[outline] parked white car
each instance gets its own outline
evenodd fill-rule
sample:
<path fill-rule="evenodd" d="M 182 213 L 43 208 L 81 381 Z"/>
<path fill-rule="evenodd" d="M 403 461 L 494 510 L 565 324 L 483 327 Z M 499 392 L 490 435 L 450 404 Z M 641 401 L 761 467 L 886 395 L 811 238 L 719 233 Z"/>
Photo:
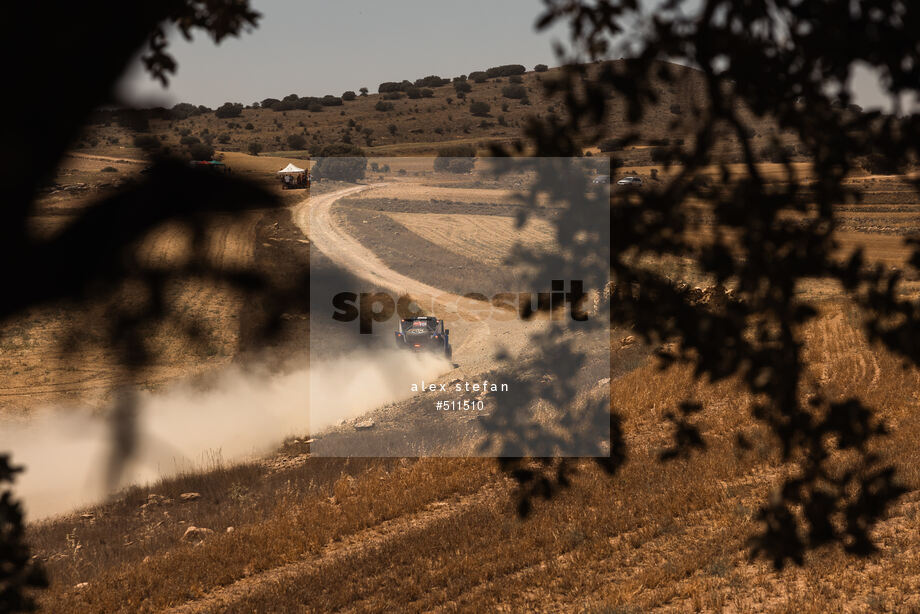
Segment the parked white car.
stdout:
<path fill-rule="evenodd" d="M 617 181 L 617 185 L 623 187 L 641 187 L 642 183 L 641 178 L 634 176 L 627 176 Z"/>

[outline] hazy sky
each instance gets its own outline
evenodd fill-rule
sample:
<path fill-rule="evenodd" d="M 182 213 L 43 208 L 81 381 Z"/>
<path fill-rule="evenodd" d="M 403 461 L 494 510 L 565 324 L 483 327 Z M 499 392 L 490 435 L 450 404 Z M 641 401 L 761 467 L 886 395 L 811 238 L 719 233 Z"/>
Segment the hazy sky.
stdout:
<path fill-rule="evenodd" d="M 418 78 L 433 74 L 450 77 L 501 64 L 524 64 L 529 70 L 537 63 L 555 64 L 551 41 L 566 39 L 566 30 L 560 27 L 546 34 L 536 34 L 533 25 L 543 6 L 539 0 L 392 0 L 388 1 L 346 0 L 319 2 L 291 0 L 250 0 L 253 7 L 263 14 L 258 29 L 215 46 L 208 36 L 199 36 L 190 44 L 178 33 L 171 37 L 171 50 L 180 67 L 165 91 L 137 68 L 127 78 L 121 91 L 130 101 L 170 103 L 184 101 L 213 107 L 227 101 L 249 103 L 269 97 L 280 98 L 293 92 L 301 96 L 335 94 L 365 86 L 375 93 L 379 82 Z"/>
<path fill-rule="evenodd" d="M 365 86 L 375 93 L 380 82 L 407 79 L 412 80 L 431 74 L 450 77 L 501 64 L 516 63 L 532 68 L 536 63 L 556 64 L 552 41 L 567 41 L 567 29 L 561 25 L 540 34 L 532 27 L 543 6 L 541 0 L 391 0 L 387 1 L 345 0 L 322 2 L 302 0 L 250 0 L 254 8 L 263 14 L 258 29 L 215 45 L 209 37 L 200 35 L 190 43 L 176 32 L 171 37 L 171 51 L 180 65 L 167 90 L 149 79 L 137 64 L 122 83 L 121 94 L 127 101 L 144 106 L 162 105 L 169 106 L 181 101 L 215 107 L 227 101 L 249 103 L 269 97 L 280 98 L 291 93 L 306 96 L 336 95 Z M 854 83 L 858 103 L 867 108 L 885 103 L 869 71 L 857 71 Z M 642 0 L 647 8 L 659 0 Z"/>

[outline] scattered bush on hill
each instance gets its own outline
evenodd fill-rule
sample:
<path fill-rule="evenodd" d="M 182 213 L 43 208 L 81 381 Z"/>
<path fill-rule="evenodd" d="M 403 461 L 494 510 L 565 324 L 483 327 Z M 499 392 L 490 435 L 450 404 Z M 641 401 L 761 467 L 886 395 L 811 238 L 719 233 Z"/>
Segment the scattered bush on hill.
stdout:
<path fill-rule="evenodd" d="M 527 89 L 523 85 L 517 84 L 512 84 L 502 88 L 501 92 L 503 97 L 511 99 L 522 99 L 527 97 Z"/>
<path fill-rule="evenodd" d="M 306 139 L 303 135 L 299 134 L 290 134 L 287 138 L 287 144 L 290 149 L 295 150 L 301 150 L 305 149 L 306 145 Z"/>
<path fill-rule="evenodd" d="M 491 107 L 488 103 L 480 101 L 470 103 L 470 112 L 475 116 L 487 116 L 491 108 Z"/>

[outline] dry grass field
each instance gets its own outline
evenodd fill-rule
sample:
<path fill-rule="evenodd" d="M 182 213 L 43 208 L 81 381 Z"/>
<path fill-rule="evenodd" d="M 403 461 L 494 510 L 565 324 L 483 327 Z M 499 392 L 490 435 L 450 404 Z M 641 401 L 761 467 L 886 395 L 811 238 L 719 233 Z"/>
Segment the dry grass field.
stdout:
<path fill-rule="evenodd" d="M 623 415 L 631 459 L 613 479 L 584 462 L 571 488 L 550 502 L 541 502 L 532 518 L 520 521 L 513 512 L 511 485 L 490 460 L 309 459 L 295 442 L 263 462 L 177 478 L 146 489 L 132 489 L 117 501 L 77 516 L 32 526 L 30 535 L 54 582 L 41 603 L 51 611 L 151 611 L 179 605 L 178 611 L 485 611 L 579 611 L 718 610 L 744 612 L 909 611 L 918 607 L 918 485 L 918 373 L 861 341 L 852 314 L 838 303 L 828 302 L 808 333 L 810 371 L 834 399 L 861 393 L 893 430 L 878 452 L 896 465 L 910 491 L 876 530 L 881 552 L 872 558 L 857 561 L 832 548 L 812 553 L 805 566 L 774 574 L 765 563 L 747 561 L 746 538 L 756 529 L 755 510 L 788 469 L 779 463 L 763 433 L 750 426 L 746 399 L 731 381 L 713 387 L 695 383 L 685 369 L 660 370 L 651 362 L 612 382 L 612 406 Z M 656 458 L 669 441 L 662 414 L 687 397 L 703 401 L 707 408 L 698 419 L 710 448 L 688 460 L 661 463 Z M 180 539 L 190 524 L 215 530 L 199 543 Z M 755 443 L 751 452 L 739 456 L 732 442 L 740 431 Z M 178 495 L 192 490 L 202 495 L 185 502 Z"/>
<path fill-rule="evenodd" d="M 747 540 L 758 528 L 757 509 L 795 468 L 780 461 L 775 441 L 749 416 L 750 399 L 737 382 L 700 383 L 683 366 L 661 370 L 649 347 L 612 345 L 611 408 L 623 417 L 629 460 L 613 477 L 584 460 L 569 487 L 550 501 L 538 501 L 530 519 L 515 515 L 515 485 L 491 459 L 435 458 L 316 458 L 304 437 L 291 438 L 269 455 L 233 465 L 213 450 L 209 467 L 124 490 L 98 506 L 29 524 L 28 541 L 50 575 L 51 587 L 37 595 L 43 612 L 329 612 L 644 612 L 648 611 L 801 612 L 920 611 L 920 373 L 862 338 L 858 316 L 830 283 L 800 289 L 821 306 L 806 335 L 807 396 L 818 386 L 831 401 L 859 395 L 892 431 L 876 448 L 884 463 L 893 463 L 907 492 L 874 531 L 881 552 L 859 560 L 832 546 L 810 553 L 804 566 L 774 572 L 766 562 L 749 560 Z M 272 185 L 287 208 L 280 211 L 251 211 L 244 220 L 214 219 L 208 234 L 209 253 L 216 263 L 244 262 L 274 270 L 280 262 L 310 262 L 309 243 L 290 213 L 308 194 L 278 189 L 272 173 L 288 163 L 307 164 L 309 152 L 284 152 L 286 135 L 304 130 L 312 147 L 340 140 L 349 120 L 372 130 L 371 160 L 390 164 L 389 185 L 341 200 L 334 209 L 337 223 L 395 271 L 422 281 L 461 286 L 473 270 L 496 270 L 517 235 L 534 244 L 545 242 L 550 228 L 539 223 L 513 234 L 513 200 L 496 185 L 472 185 L 470 178 L 435 174 L 424 159 L 389 156 L 431 153 L 442 143 L 511 140 L 528 112 L 551 113 L 535 82 L 554 72 L 525 75 L 533 105 L 501 110 L 500 82 L 476 84 L 469 98 L 492 101 L 492 126 L 484 126 L 442 86 L 431 99 L 396 100 L 393 112 L 375 112 L 376 94 L 318 112 L 246 109 L 234 122 L 254 129 L 234 128 L 212 116 L 152 123 L 151 130 L 176 147 L 180 130 L 230 134 L 221 156 L 234 172 Z M 0 413 L 25 415 L 38 406 L 67 403 L 101 410 L 124 375 L 104 349 L 88 350 L 77 358 L 61 354 L 60 339 L 74 325 L 91 328 L 101 313 L 92 306 L 80 313 L 35 312 L 14 323 L 0 335 Z M 180 379 L 206 376 L 246 357 L 245 305 L 227 289 L 190 285 L 175 289 L 172 301 L 213 324 L 213 342 L 208 348 L 190 347 L 167 327 L 156 332 L 164 359 L 126 383 L 158 392 Z M 36 232 L 52 233 L 91 197 L 136 174 L 147 164 L 122 127 L 97 125 L 92 131 L 98 143 L 74 152 L 40 202 L 35 217 Z M 920 225 L 918 199 L 904 178 L 856 174 L 852 179 L 867 193 L 864 202 L 839 204 L 842 253 L 861 246 L 870 258 L 901 268 L 909 253 L 903 239 Z M 689 398 L 706 406 L 694 419 L 709 445 L 686 460 L 658 461 L 673 435 L 665 413 Z M 158 228 L 140 249 L 152 263 L 180 258 L 189 241 L 180 228 Z M 293 314 L 286 343 L 275 349 L 287 357 L 303 355 L 308 332 L 302 314 Z M 652 183 L 647 153 L 637 148 L 630 170 Z M 425 255 L 456 270 L 436 275 L 415 269 Z M 252 139 L 287 155 L 241 154 Z M 691 89 L 668 92 L 661 110 L 693 94 Z M 342 186 L 323 181 L 310 189 L 314 196 Z M 739 433 L 754 444 L 744 453 L 734 443 Z M 764 166 L 771 179 L 782 180 L 780 165 Z M 398 257 L 407 245 L 419 247 L 418 257 Z M 401 126 L 391 137 L 388 124 Z"/>

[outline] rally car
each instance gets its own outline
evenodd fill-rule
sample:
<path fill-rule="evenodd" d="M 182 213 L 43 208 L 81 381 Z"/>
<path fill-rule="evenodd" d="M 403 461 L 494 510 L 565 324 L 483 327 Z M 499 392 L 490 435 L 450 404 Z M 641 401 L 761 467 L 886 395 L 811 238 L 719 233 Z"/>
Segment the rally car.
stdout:
<path fill-rule="evenodd" d="M 449 340 L 449 330 L 445 329 L 444 321 L 432 316 L 420 316 L 400 320 L 394 336 L 399 347 L 415 351 L 430 351 L 441 353 L 448 359 L 452 358 L 452 347 Z"/>

